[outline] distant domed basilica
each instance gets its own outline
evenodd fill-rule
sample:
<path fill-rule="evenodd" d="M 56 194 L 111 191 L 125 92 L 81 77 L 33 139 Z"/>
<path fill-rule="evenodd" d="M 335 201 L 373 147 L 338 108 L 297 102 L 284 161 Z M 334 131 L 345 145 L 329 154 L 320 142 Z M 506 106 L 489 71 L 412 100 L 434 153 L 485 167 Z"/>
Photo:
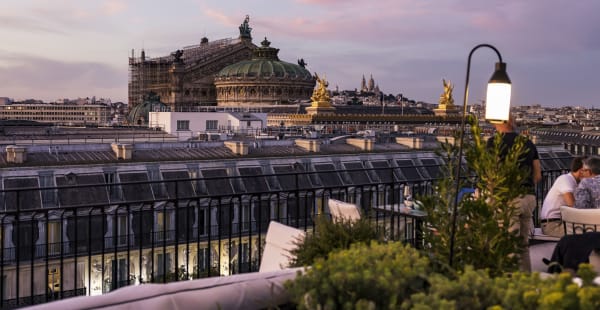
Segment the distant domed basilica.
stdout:
<path fill-rule="evenodd" d="M 368 84 L 367 83 L 365 79 L 365 77 L 363 74 L 362 78 L 360 91 L 362 92 L 360 93 L 378 93 L 380 92 L 379 87 L 378 85 L 375 85 L 375 82 L 372 75 L 370 77 Z"/>

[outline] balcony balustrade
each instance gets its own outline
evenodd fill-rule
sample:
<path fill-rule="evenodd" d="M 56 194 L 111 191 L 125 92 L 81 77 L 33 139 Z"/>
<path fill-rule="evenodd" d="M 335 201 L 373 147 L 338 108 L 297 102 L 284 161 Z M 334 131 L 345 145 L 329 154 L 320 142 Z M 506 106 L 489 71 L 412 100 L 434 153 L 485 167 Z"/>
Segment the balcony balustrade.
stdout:
<path fill-rule="evenodd" d="M 111 184 L 91 184 L 72 186 L 4 189 L 0 194 L 3 208 L 0 212 L 0 279 L 0 291 L 3 308 L 11 308 L 80 295 L 98 295 L 126 285 L 184 280 L 257 271 L 260 263 L 268 221 L 274 220 L 307 231 L 318 230 L 313 221 L 316 216 L 328 214 L 327 199 L 332 198 L 357 204 L 364 215 L 377 225 L 386 229 L 391 240 L 400 240 L 418 247 L 422 245 L 420 230 L 424 218 L 405 214 L 392 214 L 376 209 L 380 205 L 397 206 L 404 200 L 403 192 L 411 192 L 414 197 L 434 194 L 433 182 L 439 173 L 441 163 L 424 161 L 429 165 L 405 167 L 399 164 L 392 167 L 373 164 L 373 168 L 337 170 L 324 165 L 320 171 L 276 170 L 276 174 L 255 176 L 256 180 L 266 180 L 263 185 L 257 185 L 249 175 L 208 177 L 171 180 L 126 182 Z M 105 200 L 78 205 L 72 200 L 59 196 L 63 193 L 99 191 L 107 191 Z M 537 189 L 538 206 L 556 177 L 565 171 L 561 169 L 544 169 L 544 180 Z M 153 197 L 137 195 L 135 200 L 128 200 L 120 190 L 132 190 L 136 185 L 152 191 Z M 217 195 L 209 192 L 207 183 L 232 186 L 226 194 Z M 25 204 L 32 201 L 50 202 L 34 209 Z M 37 194 L 46 197 L 35 200 L 27 195 Z"/>

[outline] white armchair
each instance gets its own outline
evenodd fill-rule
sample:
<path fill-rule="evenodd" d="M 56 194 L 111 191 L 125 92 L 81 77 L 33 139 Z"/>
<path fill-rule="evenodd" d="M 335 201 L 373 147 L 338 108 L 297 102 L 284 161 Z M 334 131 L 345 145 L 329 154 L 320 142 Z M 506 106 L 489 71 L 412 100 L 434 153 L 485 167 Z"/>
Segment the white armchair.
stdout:
<path fill-rule="evenodd" d="M 600 209 L 579 209 L 566 206 L 561 206 L 561 214 L 562 220 L 565 226 L 565 234 L 579 234 L 583 233 L 588 232 L 600 231 Z"/>

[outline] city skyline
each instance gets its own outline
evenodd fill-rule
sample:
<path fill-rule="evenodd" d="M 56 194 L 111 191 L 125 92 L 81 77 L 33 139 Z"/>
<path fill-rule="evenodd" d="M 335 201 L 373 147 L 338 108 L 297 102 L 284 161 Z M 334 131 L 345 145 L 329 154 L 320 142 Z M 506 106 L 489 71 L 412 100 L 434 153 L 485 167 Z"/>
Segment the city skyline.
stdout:
<path fill-rule="evenodd" d="M 205 36 L 212 40 L 237 37 L 239 25 L 248 14 L 254 43 L 258 45 L 266 36 L 280 52 L 280 59 L 294 63 L 301 57 L 308 63 L 307 69 L 326 77 L 332 89 L 345 90 L 359 88 L 363 74 L 368 79 L 371 75 L 384 93 L 402 94 L 410 99 L 436 103 L 443 90 L 442 79 L 450 80 L 454 86 L 455 104 L 462 104 L 468 53 L 473 47 L 481 43 L 493 44 L 501 53 L 513 85 L 513 105 L 572 106 L 594 107 L 600 96 L 596 89 L 595 71 L 600 64 L 600 41 L 595 39 L 600 26 L 594 14 L 600 7 L 600 2 L 589 0 L 573 2 L 556 0 L 544 1 L 491 1 L 461 0 L 437 2 L 384 0 L 373 2 L 330 0 L 242 1 L 178 1 L 176 5 L 164 3 L 156 4 L 135 0 L 102 0 L 86 1 L 60 0 L 49 2 L 30 0 L 7 0 L 0 15 L 0 35 L 4 42 L 0 50 L 0 97 L 53 101 L 57 99 L 96 96 L 126 102 L 127 90 L 128 59 L 133 48 L 137 57 L 143 47 L 148 57 L 164 56 L 177 49 L 196 44 Z M 491 75 L 497 58 L 491 49 L 481 49 L 474 53 L 471 68 L 470 103 L 479 103 L 485 96 L 485 84 Z"/>

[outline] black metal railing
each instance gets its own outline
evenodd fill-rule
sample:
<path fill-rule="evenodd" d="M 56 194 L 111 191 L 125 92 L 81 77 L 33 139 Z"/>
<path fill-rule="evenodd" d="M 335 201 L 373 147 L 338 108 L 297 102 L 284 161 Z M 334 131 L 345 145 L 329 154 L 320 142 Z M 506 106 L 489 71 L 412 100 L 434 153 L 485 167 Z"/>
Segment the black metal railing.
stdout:
<path fill-rule="evenodd" d="M 98 295 L 126 285 L 187 280 L 205 277 L 257 271 L 260 263 L 266 230 L 270 221 L 276 221 L 307 231 L 319 229 L 314 224 L 315 216 L 327 213 L 327 199 L 332 198 L 357 204 L 364 215 L 386 230 L 390 240 L 400 240 L 418 247 L 422 244 L 421 227 L 424 217 L 396 212 L 382 211 L 378 206 L 386 205 L 397 210 L 404 198 L 405 188 L 409 188 L 413 196 L 434 194 L 433 177 L 407 178 L 398 167 L 317 171 L 298 171 L 253 177 L 268 184 L 260 190 L 249 190 L 255 186 L 252 176 L 234 176 L 154 181 L 124 182 L 116 184 L 92 184 L 55 187 L 7 189 L 0 191 L 4 210 L 0 212 L 0 280 L 0 292 L 3 307 L 11 308 L 79 295 Z M 77 203 L 60 195 L 106 190 L 106 201 Z M 538 207 L 548 188 L 563 170 L 543 172 L 544 179 L 538 190 Z M 124 188 L 146 188 L 152 191 L 150 197 L 129 200 L 122 192 Z M 206 184 L 216 181 L 232 185 L 227 194 L 210 193 Z M 31 208 L 26 204 L 31 201 L 29 195 L 53 194 L 41 208 Z M 424 171 L 438 171 L 439 165 L 417 167 Z M 334 175 L 339 175 L 339 182 L 329 178 Z M 194 190 L 181 190 L 185 186 Z"/>

